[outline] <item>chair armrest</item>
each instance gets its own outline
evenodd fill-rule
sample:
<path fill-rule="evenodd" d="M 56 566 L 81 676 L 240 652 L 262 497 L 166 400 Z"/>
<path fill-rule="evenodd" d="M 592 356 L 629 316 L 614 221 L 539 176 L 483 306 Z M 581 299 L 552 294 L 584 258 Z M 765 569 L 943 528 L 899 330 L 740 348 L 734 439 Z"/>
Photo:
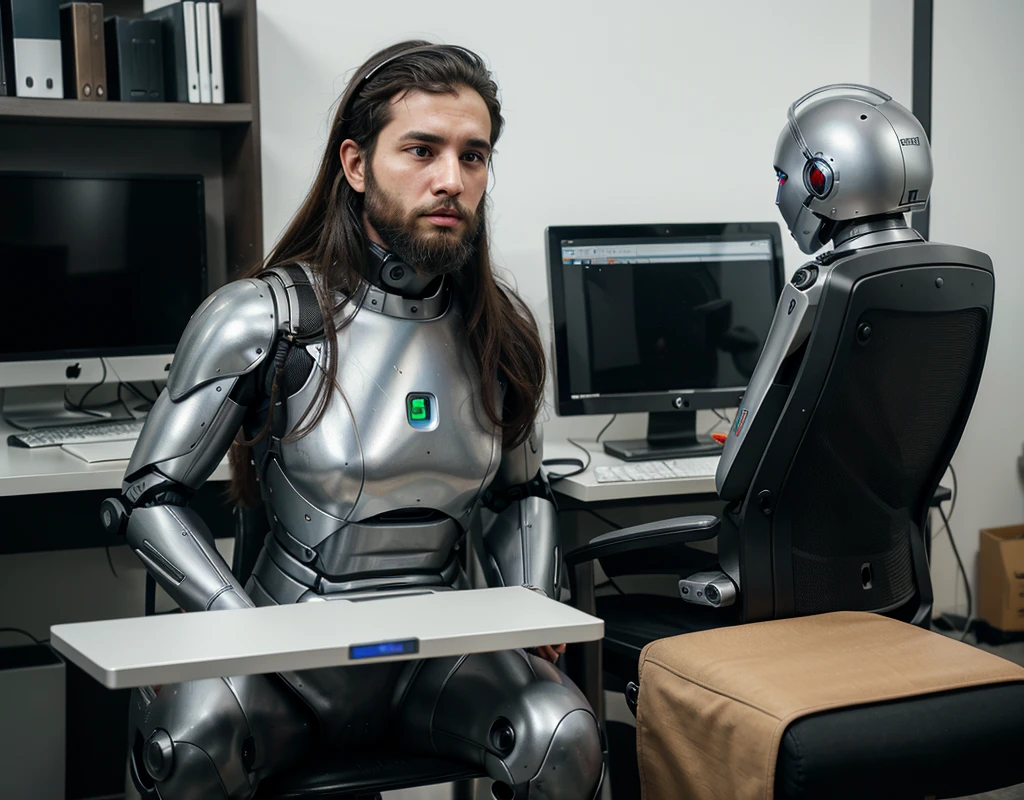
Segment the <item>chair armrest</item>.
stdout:
<path fill-rule="evenodd" d="M 711 539 L 719 533 L 721 522 L 719 518 L 711 515 L 695 515 L 664 520 L 621 529 L 597 536 L 588 543 L 569 552 L 564 556 L 567 566 L 571 568 L 588 561 L 626 552 Z"/>

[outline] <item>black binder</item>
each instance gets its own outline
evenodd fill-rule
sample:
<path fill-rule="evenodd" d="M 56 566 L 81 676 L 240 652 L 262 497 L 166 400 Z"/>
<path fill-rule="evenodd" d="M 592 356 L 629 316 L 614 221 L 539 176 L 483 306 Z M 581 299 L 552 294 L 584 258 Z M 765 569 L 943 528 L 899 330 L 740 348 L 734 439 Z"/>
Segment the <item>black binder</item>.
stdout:
<path fill-rule="evenodd" d="M 114 15 L 105 21 L 106 67 L 109 99 L 127 102 L 161 102 L 165 100 L 163 65 L 162 35 L 160 22 L 152 19 L 128 19 Z"/>
<path fill-rule="evenodd" d="M 161 26 L 162 34 L 163 62 L 165 97 L 167 102 L 188 102 L 189 81 L 188 81 L 186 48 L 187 44 L 183 8 L 180 2 L 156 9 L 146 14 L 145 19 L 158 21 Z"/>

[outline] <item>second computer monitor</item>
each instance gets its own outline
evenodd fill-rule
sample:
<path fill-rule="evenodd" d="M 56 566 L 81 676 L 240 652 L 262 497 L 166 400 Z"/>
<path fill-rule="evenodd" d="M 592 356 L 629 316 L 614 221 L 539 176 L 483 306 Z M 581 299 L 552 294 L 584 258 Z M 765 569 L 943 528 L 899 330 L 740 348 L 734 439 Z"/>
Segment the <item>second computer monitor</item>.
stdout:
<path fill-rule="evenodd" d="M 651 412 L 647 439 L 605 443 L 607 451 L 628 460 L 716 453 L 719 445 L 701 440 L 694 429 L 696 410 L 737 406 L 764 346 L 784 280 L 780 231 L 776 223 L 725 223 L 709 224 L 585 226 L 550 227 L 546 233 L 554 343 L 557 412 L 561 415 Z"/>

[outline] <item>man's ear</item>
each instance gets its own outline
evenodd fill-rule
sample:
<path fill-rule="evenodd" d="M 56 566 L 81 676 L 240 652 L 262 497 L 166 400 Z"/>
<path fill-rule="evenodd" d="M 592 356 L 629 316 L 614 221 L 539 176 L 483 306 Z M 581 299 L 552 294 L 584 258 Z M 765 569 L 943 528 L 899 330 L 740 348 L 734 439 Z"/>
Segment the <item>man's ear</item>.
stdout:
<path fill-rule="evenodd" d="M 364 152 L 354 140 L 347 139 L 340 145 L 340 158 L 343 171 L 348 182 L 355 192 L 365 193 L 365 170 L 366 164 Z"/>

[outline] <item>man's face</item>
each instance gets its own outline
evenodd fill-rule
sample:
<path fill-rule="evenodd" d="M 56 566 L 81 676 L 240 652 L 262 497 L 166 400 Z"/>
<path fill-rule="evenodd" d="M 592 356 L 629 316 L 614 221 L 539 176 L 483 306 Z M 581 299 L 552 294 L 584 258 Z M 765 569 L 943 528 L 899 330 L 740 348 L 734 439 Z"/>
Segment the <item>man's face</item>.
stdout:
<path fill-rule="evenodd" d="M 487 106 L 478 93 L 465 87 L 456 94 L 435 94 L 413 91 L 392 101 L 392 119 L 381 131 L 370 163 L 364 165 L 365 214 L 368 234 L 423 274 L 435 275 L 459 270 L 472 255 L 482 219 L 481 213 L 487 183 L 491 125 Z"/>

